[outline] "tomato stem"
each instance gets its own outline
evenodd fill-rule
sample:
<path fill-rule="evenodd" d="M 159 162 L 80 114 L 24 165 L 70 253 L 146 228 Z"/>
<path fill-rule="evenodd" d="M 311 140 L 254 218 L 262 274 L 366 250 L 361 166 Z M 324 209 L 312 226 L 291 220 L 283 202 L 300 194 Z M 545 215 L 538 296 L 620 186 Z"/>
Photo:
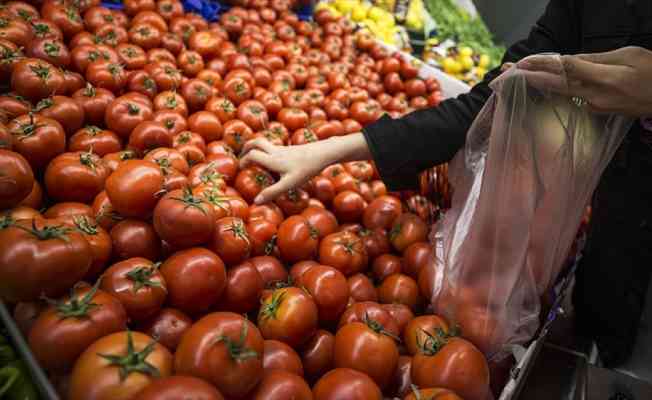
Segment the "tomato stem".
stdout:
<path fill-rule="evenodd" d="M 263 319 L 276 319 L 278 310 L 285 296 L 285 291 L 281 289 L 276 289 L 272 294 L 270 302 L 267 303 L 263 302 L 260 312 Z"/>
<path fill-rule="evenodd" d="M 223 342 L 227 348 L 228 351 L 231 358 L 238 361 L 242 361 L 251 358 L 257 358 L 259 354 L 255 350 L 245 347 L 245 343 L 248 331 L 248 326 L 247 321 L 244 321 L 241 331 L 239 340 L 238 342 L 234 341 L 226 335 L 221 335 L 216 339 L 216 343 Z"/>
<path fill-rule="evenodd" d="M 51 226 L 47 225 L 40 229 L 37 228 L 36 224 L 36 220 L 34 217 L 32 220 L 32 228 L 27 228 L 21 225 L 14 224 L 13 226 L 31 234 L 35 236 L 37 239 L 42 240 L 60 239 L 66 242 L 69 242 L 69 237 L 68 239 L 67 234 L 73 231 L 73 228 L 65 227 L 61 225 Z"/>
<path fill-rule="evenodd" d="M 146 287 L 156 287 L 160 288 L 165 289 L 160 282 L 154 281 L 151 278 L 154 273 L 157 272 L 160 263 L 157 263 L 150 266 L 140 266 L 130 271 L 125 275 L 134 282 L 133 293 L 138 292 L 141 288 Z"/>
<path fill-rule="evenodd" d="M 42 298 L 49 304 L 55 307 L 57 313 L 61 319 L 72 318 L 79 318 L 77 319 L 88 318 L 90 310 L 102 306 L 92 302 L 93 299 L 101 283 L 101 276 L 88 292 L 83 297 L 77 298 L 76 291 L 79 287 L 79 283 L 71 288 L 70 296 L 68 300 L 55 301 L 44 296 Z"/>
<path fill-rule="evenodd" d="M 395 335 L 385 329 L 383 325 L 377 321 L 370 318 L 366 311 L 364 316 L 363 321 L 370 329 L 376 333 L 385 335 L 393 339 L 398 342 L 401 342 L 401 339 Z"/>
<path fill-rule="evenodd" d="M 183 197 L 179 198 L 175 197 L 171 197 L 172 201 L 173 200 L 179 201 L 185 204 L 185 209 L 191 207 L 195 208 L 199 210 L 206 216 L 207 212 L 203 205 L 204 201 L 202 198 L 194 196 L 191 191 L 189 187 L 185 187 L 183 191 Z"/>
<path fill-rule="evenodd" d="M 86 216 L 74 216 L 73 221 L 75 225 L 77 230 L 88 235 L 97 235 L 98 233 L 97 229 L 98 225 L 94 223 Z"/>
<path fill-rule="evenodd" d="M 146 361 L 147 357 L 153 352 L 157 343 L 156 339 L 151 342 L 140 352 L 135 351 L 132 334 L 128 329 L 127 334 L 127 354 L 123 356 L 111 354 L 106 354 L 98 353 L 99 356 L 105 359 L 115 366 L 119 366 L 119 373 L 121 381 L 124 381 L 131 373 L 136 372 L 142 373 L 157 378 L 160 376 L 159 370 L 153 365 Z"/>

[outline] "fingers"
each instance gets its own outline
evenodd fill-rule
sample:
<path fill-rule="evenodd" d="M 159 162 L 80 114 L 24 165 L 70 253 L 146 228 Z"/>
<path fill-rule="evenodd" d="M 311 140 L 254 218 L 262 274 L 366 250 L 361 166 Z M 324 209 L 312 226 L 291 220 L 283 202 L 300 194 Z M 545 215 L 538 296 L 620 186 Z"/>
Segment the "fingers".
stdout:
<path fill-rule="evenodd" d="M 628 65 L 628 55 L 634 51 L 638 51 L 639 48 L 633 47 L 625 47 L 613 51 L 601 53 L 585 54 L 580 54 L 575 56 L 585 61 L 601 64 L 618 65 Z"/>
<path fill-rule="evenodd" d="M 240 159 L 240 168 L 245 168 L 250 165 L 257 164 L 262 166 L 273 171 L 277 172 L 278 167 L 273 163 L 271 157 L 266 153 L 257 149 L 252 149 L 254 150 L 249 151 L 245 156 Z"/>
<path fill-rule="evenodd" d="M 563 75 L 546 72 L 532 71 L 525 70 L 521 72 L 525 77 L 529 85 L 544 92 L 548 92 L 548 91 L 565 95 L 569 95 L 569 88 L 566 80 Z"/>
<path fill-rule="evenodd" d="M 600 64 L 586 61 L 576 56 L 562 56 L 562 64 L 568 80 L 571 85 L 574 83 L 584 86 L 591 85 L 606 85 L 618 74 L 625 71 L 627 67 Z"/>
<path fill-rule="evenodd" d="M 278 182 L 266 188 L 258 194 L 258 196 L 254 199 L 254 203 L 258 205 L 271 201 L 275 199 L 282 194 L 300 185 L 300 181 L 298 177 L 289 174 L 283 176 Z"/>
<path fill-rule="evenodd" d="M 511 68 L 516 64 L 509 62 L 508 63 L 504 63 L 501 67 L 501 72 L 505 72 Z"/>
<path fill-rule="evenodd" d="M 272 152 L 275 146 L 270 142 L 263 138 L 256 138 L 258 139 L 251 140 L 245 143 L 242 150 L 241 155 L 244 155 L 254 149 L 258 149 L 268 153 Z"/>
<path fill-rule="evenodd" d="M 535 55 L 527 57 L 521 60 L 516 64 L 519 69 L 531 71 L 544 72 L 561 75 L 563 70 L 559 55 L 549 55 L 543 54 L 541 55 Z"/>

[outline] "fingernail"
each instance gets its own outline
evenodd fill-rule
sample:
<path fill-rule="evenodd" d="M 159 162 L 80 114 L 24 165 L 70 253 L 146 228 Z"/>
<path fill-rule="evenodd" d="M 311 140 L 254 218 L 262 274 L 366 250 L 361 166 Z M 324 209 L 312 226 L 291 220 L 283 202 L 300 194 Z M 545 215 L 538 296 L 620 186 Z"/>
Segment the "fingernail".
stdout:
<path fill-rule="evenodd" d="M 260 195 L 259 195 L 254 198 L 254 202 L 256 205 L 260 205 L 263 204 L 264 200 L 264 198 Z"/>
<path fill-rule="evenodd" d="M 532 67 L 530 60 L 524 59 L 525 60 L 521 60 L 516 63 L 517 68 L 522 69 L 526 69 L 526 70 Z"/>

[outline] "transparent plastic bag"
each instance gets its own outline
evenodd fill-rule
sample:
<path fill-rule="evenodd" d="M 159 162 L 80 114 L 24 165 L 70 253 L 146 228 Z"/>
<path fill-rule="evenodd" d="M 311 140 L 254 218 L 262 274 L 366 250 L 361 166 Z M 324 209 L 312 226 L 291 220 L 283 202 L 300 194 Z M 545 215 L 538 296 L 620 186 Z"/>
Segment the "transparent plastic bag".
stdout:
<path fill-rule="evenodd" d="M 451 208 L 432 230 L 435 246 L 435 267 L 432 302 L 434 311 L 459 325 L 462 335 L 479 347 L 491 361 L 498 362 L 511 353 L 511 345 L 522 344 L 532 338 L 539 325 L 541 297 L 551 286 L 563 266 L 580 224 L 585 208 L 603 172 L 631 126 L 631 120 L 622 116 L 593 114 L 580 101 L 533 86 L 542 76 L 512 68 L 492 83 L 494 93 L 476 119 L 468 133 L 465 148 L 458 153 L 450 165 L 449 178 L 454 190 Z M 563 73 L 553 79 L 565 80 Z"/>

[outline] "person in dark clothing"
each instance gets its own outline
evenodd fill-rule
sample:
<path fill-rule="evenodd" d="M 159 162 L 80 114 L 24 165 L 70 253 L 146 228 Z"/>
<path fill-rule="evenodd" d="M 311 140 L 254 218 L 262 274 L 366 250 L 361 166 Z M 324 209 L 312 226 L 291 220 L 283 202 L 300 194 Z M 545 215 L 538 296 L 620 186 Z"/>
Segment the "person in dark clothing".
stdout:
<path fill-rule="evenodd" d="M 533 72 L 557 73 L 546 56 L 526 57 L 542 53 L 560 53 L 569 79 L 568 87 L 555 87 L 555 82 L 550 82 L 550 87 L 566 94 L 583 97 L 591 108 L 599 112 L 614 112 L 640 117 L 604 174 L 595 195 L 593 221 L 586 254 L 577 273 L 574 300 L 578 325 L 583 332 L 596 341 L 603 364 L 616 367 L 630 356 L 652 269 L 652 130 L 646 117 L 652 114 L 652 0 L 551 0 L 544 14 L 533 28 L 528 38 L 509 47 L 502 63 L 519 63 L 518 67 Z M 488 84 L 502 72 L 497 67 L 468 93 L 443 102 L 436 108 L 417 111 L 396 120 L 385 116 L 364 128 L 362 133 L 329 139 L 325 141 L 290 147 L 275 146 L 263 140 L 248 142 L 240 165 L 257 163 L 281 174 L 280 181 L 263 191 L 255 201 L 261 203 L 272 199 L 290 188 L 301 185 L 332 163 L 373 158 L 383 180 L 390 190 L 415 189 L 418 184 L 418 175 L 421 171 L 450 160 L 464 144 L 466 132 L 492 92 Z"/>

